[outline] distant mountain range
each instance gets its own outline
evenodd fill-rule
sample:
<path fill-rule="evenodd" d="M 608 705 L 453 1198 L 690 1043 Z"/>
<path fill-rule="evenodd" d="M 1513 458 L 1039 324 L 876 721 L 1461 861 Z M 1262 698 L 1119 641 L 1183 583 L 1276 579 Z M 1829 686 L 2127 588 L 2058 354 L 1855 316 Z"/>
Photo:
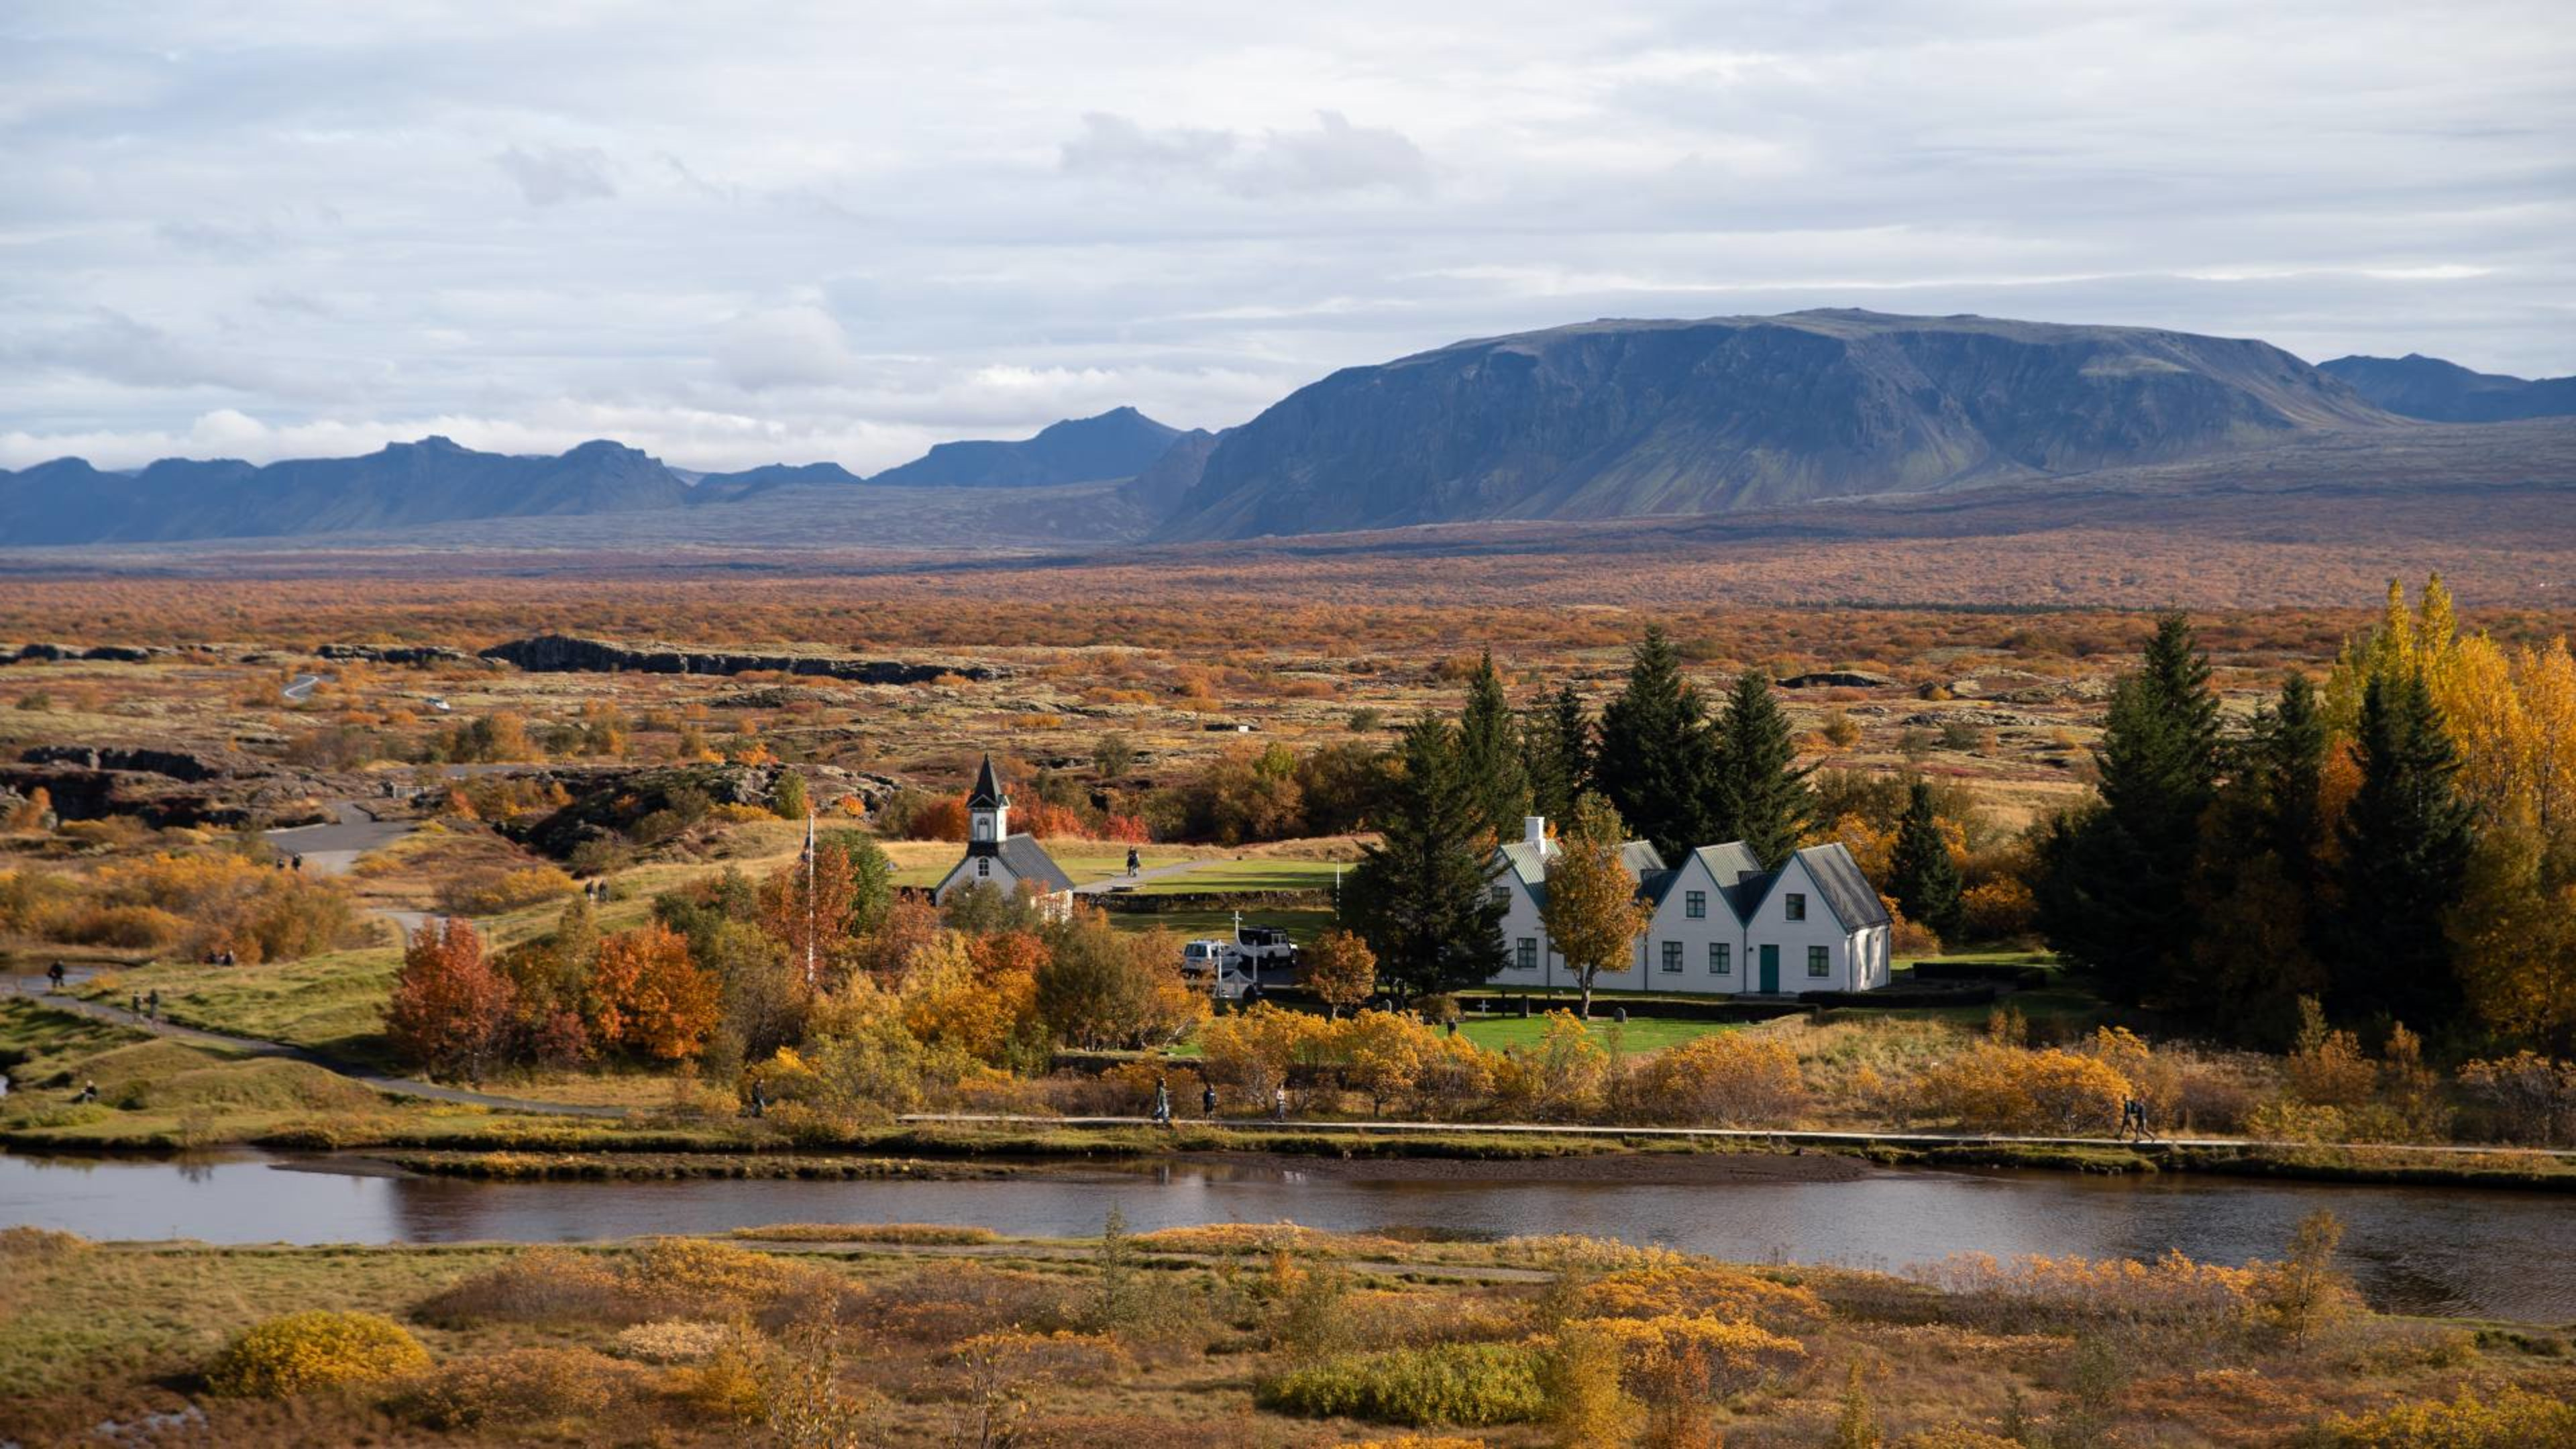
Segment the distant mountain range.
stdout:
<path fill-rule="evenodd" d="M 379 531 L 518 517 L 631 513 L 735 503 L 791 490 L 869 487 L 1041 487 L 1132 478 L 1152 464 L 1183 434 L 1124 406 L 1095 418 L 1058 422 L 1027 441 L 941 443 L 922 459 L 864 479 L 835 463 L 775 464 L 740 472 L 688 475 L 624 444 L 594 440 L 555 457 L 523 457 L 470 450 L 442 436 L 396 445 L 356 458 L 297 460 L 257 466 L 238 460 L 164 460 L 132 472 L 102 470 L 74 457 L 0 475 L 0 543 L 26 545 L 133 543 Z M 829 506 L 860 506 L 855 494 Z"/>
<path fill-rule="evenodd" d="M 2576 415 L 2576 376 L 2538 380 L 2479 373 L 2444 360 L 2411 354 L 2397 360 L 2353 355 L 2319 364 L 2319 370 L 2344 382 L 2377 407 L 2408 417 L 2444 422 L 2490 422 Z"/>
<path fill-rule="evenodd" d="M 595 440 L 552 458 L 481 453 L 437 436 L 359 457 L 271 463 L 167 460 L 128 473 L 65 458 L 0 476 L 0 545 L 133 543 L 417 530 L 526 517 L 654 515 L 654 536 L 764 533 L 905 538 L 1028 539 L 1027 520 L 1049 519 L 1042 537 L 1183 541 L 1384 529 L 1434 523 L 1711 516 L 1855 498 L 2085 478 L 2094 488 L 2128 489 L 2172 464 L 2262 474 L 2293 442 L 2335 440 L 2297 455 L 2368 474 L 2372 456 L 2404 454 L 2430 420 L 2483 422 L 2576 415 L 2576 378 L 2536 382 L 2478 374 L 2435 359 L 2344 358 L 2315 368 L 2268 344 L 2156 330 L 1834 310 L 1695 321 L 1604 321 L 1469 342 L 1329 375 L 1225 432 L 1178 431 L 1129 408 L 1051 425 L 1027 440 L 943 442 L 919 459 L 864 478 L 828 461 L 695 475 L 619 443 Z M 2525 433 L 2494 433 L 2500 473 L 2541 485 L 2573 483 Z"/>
<path fill-rule="evenodd" d="M 2268 344 L 2141 329 L 1818 310 L 1778 317 L 1598 322 L 1454 345 L 1388 363 L 1334 372 L 1223 436 L 1157 536 L 1175 540 L 1351 530 L 1488 519 L 1575 519 L 1708 514 L 1868 494 L 1909 493 L 2174 460 L 2255 447 L 2315 429 L 2403 425 L 2338 381 Z"/>

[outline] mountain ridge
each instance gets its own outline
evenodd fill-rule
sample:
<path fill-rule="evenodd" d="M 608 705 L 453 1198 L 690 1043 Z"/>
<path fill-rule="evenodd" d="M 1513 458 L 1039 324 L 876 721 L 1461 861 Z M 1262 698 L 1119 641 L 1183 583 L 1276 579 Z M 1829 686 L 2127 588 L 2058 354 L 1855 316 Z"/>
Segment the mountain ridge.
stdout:
<path fill-rule="evenodd" d="M 2346 383 L 2376 405 L 2400 415 L 2429 421 L 2481 423 L 2576 415 L 2576 376 L 2534 380 L 2500 374 L 2480 373 L 2447 360 L 2411 353 L 2397 359 L 2352 355 L 2318 364 L 2319 370 Z"/>
<path fill-rule="evenodd" d="M 1613 319 L 1468 341 L 1326 376 L 1223 435 L 1157 539 L 1232 538 L 1484 519 L 1700 515 L 1874 493 L 1903 493 L 2117 467 L 2243 449 L 2322 428 L 2404 426 L 2403 422 L 2270 343 L 2159 330 L 1833 309 L 1765 317 Z"/>

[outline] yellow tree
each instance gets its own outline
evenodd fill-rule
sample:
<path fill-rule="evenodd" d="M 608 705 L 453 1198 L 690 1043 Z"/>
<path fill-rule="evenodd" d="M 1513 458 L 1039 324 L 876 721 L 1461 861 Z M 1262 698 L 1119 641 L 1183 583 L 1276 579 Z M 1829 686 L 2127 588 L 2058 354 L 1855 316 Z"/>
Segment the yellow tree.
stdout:
<path fill-rule="evenodd" d="M 1376 992 L 1376 957 L 1363 940 L 1353 933 L 1336 928 L 1327 930 L 1302 956 L 1304 983 L 1327 1007 L 1329 1016 L 1359 1006 Z"/>
<path fill-rule="evenodd" d="M 1551 943 L 1575 973 L 1581 993 L 1580 1015 L 1588 1020 L 1594 981 L 1601 971 L 1623 969 L 1637 937 L 1647 928 L 1651 911 L 1637 897 L 1637 883 L 1620 859 L 1625 827 L 1614 807 L 1599 794 L 1587 793 L 1578 801 L 1572 827 L 1560 837 L 1558 853 L 1548 864 L 1541 920 Z"/>

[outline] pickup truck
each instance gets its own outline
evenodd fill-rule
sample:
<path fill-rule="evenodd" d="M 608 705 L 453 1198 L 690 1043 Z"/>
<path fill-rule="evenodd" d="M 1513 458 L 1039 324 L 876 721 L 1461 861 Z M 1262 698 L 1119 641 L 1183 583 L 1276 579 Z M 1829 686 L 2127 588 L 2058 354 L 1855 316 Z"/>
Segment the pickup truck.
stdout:
<path fill-rule="evenodd" d="M 1241 927 L 1236 932 L 1236 953 L 1240 960 L 1254 968 L 1291 968 L 1297 961 L 1297 950 L 1286 931 L 1277 928 Z"/>

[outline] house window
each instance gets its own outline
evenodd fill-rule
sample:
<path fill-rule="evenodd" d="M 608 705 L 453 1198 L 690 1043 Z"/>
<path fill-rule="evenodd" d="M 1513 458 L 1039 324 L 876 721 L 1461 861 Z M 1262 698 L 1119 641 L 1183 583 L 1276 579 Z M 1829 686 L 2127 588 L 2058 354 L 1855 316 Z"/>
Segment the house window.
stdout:
<path fill-rule="evenodd" d="M 1509 890 L 1507 886 L 1497 885 L 1491 889 L 1491 903 L 1497 907 L 1508 909 L 1510 902 Z"/>
<path fill-rule="evenodd" d="M 1811 946 L 1808 950 L 1807 968 L 1809 977 L 1827 977 L 1830 973 L 1830 949 L 1825 946 Z"/>
<path fill-rule="evenodd" d="M 1683 950 L 1682 943 L 1675 941 L 1664 941 L 1662 945 L 1662 970 L 1669 973 L 1680 973 L 1683 968 Z"/>
<path fill-rule="evenodd" d="M 1801 893 L 1787 893 L 1784 897 L 1784 910 L 1785 918 L 1790 921 L 1802 921 L 1806 919 L 1806 896 Z"/>
<path fill-rule="evenodd" d="M 990 878 L 992 861 L 991 857 L 979 856 L 976 861 L 978 878 Z"/>
<path fill-rule="evenodd" d="M 1697 920 L 1706 918 L 1706 896 L 1705 892 L 1695 890 L 1686 892 L 1685 905 L 1686 918 Z"/>
<path fill-rule="evenodd" d="M 1516 965 L 1519 970 L 1536 970 L 1538 965 L 1538 946 L 1535 938 L 1519 938 L 1516 947 Z"/>
<path fill-rule="evenodd" d="M 1709 945 L 1709 969 L 1711 974 L 1720 976 L 1731 975 L 1732 966 L 1731 943 L 1716 942 Z"/>
<path fill-rule="evenodd" d="M 992 836 L 992 821 L 990 816 L 978 815 L 975 820 L 975 836 L 978 841 L 989 841 Z"/>

